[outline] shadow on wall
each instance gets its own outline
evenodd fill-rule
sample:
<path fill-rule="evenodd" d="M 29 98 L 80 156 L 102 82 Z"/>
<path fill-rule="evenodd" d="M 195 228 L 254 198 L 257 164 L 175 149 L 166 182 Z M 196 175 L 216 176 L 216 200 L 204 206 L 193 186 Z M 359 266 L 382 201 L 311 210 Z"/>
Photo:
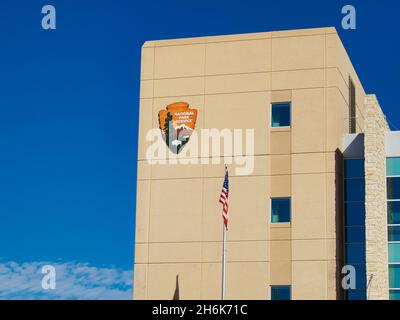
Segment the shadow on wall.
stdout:
<path fill-rule="evenodd" d="M 174 292 L 172 300 L 180 300 L 179 295 L 179 276 L 177 273 L 176 278 L 176 285 L 175 292 Z"/>
<path fill-rule="evenodd" d="M 341 285 L 341 281 L 342 275 L 341 271 L 344 264 L 344 203 L 343 199 L 344 195 L 344 185 L 343 181 L 344 173 L 344 159 L 343 155 L 339 149 L 335 149 L 335 202 L 336 230 L 336 297 L 337 300 L 344 300 L 344 292 Z"/>
<path fill-rule="evenodd" d="M 356 134 L 346 134 L 344 138 L 343 149 L 344 149 L 343 154 L 343 156 L 347 159 L 353 158 L 355 159 L 360 158 L 364 158 L 364 134 L 360 133 Z"/>

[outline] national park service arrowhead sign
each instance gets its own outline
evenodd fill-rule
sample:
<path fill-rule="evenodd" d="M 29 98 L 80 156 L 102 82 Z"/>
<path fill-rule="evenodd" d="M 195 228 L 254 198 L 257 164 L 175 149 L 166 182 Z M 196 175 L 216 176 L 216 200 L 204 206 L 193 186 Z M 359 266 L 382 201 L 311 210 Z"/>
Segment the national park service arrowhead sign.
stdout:
<path fill-rule="evenodd" d="M 159 123 L 159 127 L 162 132 L 163 138 L 169 148 L 173 153 L 178 154 L 183 147 L 189 140 L 195 127 L 197 116 L 197 109 L 189 109 L 189 104 L 185 102 L 177 102 L 168 105 L 165 110 L 160 110 L 158 114 Z"/>

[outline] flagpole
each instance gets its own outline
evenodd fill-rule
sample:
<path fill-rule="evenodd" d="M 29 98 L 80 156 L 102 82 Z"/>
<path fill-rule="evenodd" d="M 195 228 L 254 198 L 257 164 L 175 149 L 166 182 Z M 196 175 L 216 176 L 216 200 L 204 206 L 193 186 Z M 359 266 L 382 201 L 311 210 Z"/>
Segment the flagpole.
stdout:
<path fill-rule="evenodd" d="M 222 285 L 221 296 L 221 300 L 225 300 L 226 284 L 226 246 L 227 230 L 226 225 L 227 224 L 223 223 L 223 237 L 222 256 Z"/>
<path fill-rule="evenodd" d="M 228 169 L 226 164 L 225 169 L 224 182 L 219 202 L 223 205 L 223 214 L 222 212 L 223 220 L 223 230 L 222 253 L 222 277 L 221 296 L 221 300 L 225 300 L 226 286 L 226 245 L 227 235 L 228 213 L 228 204 L 229 190 L 228 173 Z"/>

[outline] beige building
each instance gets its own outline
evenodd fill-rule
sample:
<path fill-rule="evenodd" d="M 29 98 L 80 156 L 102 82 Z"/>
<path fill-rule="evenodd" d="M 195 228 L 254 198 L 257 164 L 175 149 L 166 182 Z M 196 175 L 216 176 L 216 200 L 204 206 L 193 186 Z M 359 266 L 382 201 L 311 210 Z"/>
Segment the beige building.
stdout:
<path fill-rule="evenodd" d="M 224 179 L 224 155 L 232 151 L 221 150 L 219 164 L 203 161 L 203 153 L 187 155 L 187 151 L 202 145 L 200 133 L 203 129 L 254 129 L 254 168 L 249 172 L 239 174 L 237 161 L 229 165 L 229 229 L 227 238 L 226 299 L 389 299 L 385 156 L 385 137 L 389 129 L 375 96 L 366 94 L 338 35 L 335 28 L 312 29 L 155 41 L 147 41 L 142 48 L 137 192 L 134 291 L 134 299 L 172 299 L 179 287 L 179 299 L 221 299 L 222 206 L 218 201 Z M 153 141 L 149 132 L 166 133 L 159 129 L 159 112 L 175 102 L 185 102 L 197 112 L 193 134 L 179 153 L 178 157 L 197 157 L 198 163 L 165 163 L 154 161 Z M 342 290 L 342 265 L 354 265 L 357 274 L 355 290 Z M 400 156 L 395 146 L 400 140 L 397 134 L 390 142 L 391 157 Z M 163 142 L 167 159 L 176 154 Z M 395 287 L 390 284 L 392 298 L 396 296 Z M 178 124 L 172 113 L 172 123 Z"/>

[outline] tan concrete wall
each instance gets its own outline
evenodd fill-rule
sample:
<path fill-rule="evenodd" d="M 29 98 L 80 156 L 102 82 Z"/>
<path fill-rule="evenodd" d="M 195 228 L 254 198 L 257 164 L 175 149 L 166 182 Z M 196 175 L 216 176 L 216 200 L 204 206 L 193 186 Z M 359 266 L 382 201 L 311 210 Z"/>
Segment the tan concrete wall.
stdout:
<path fill-rule="evenodd" d="M 221 279 L 221 251 L 222 229 L 221 206 L 218 201 L 224 174 L 223 165 L 149 165 L 144 158 L 148 145 L 145 140 L 147 129 L 158 127 L 157 112 L 173 102 L 184 100 L 199 111 L 196 130 L 204 128 L 255 128 L 255 171 L 247 176 L 235 176 L 235 165 L 230 165 L 230 216 L 228 237 L 227 298 L 238 299 L 269 299 L 270 284 L 292 285 L 292 298 L 297 299 L 337 299 L 336 282 L 337 257 L 336 236 L 338 231 L 335 171 L 335 152 L 341 149 L 342 133 L 348 133 L 348 79 L 349 73 L 357 86 L 358 131 L 363 131 L 364 115 L 363 91 L 334 28 L 316 29 L 146 42 L 142 49 L 142 60 L 139 134 L 134 295 L 136 299 L 172 299 L 178 274 L 181 299 L 219 299 Z M 270 198 L 277 196 L 292 196 L 292 220 L 289 225 L 270 225 Z M 270 129 L 270 103 L 292 100 L 292 127 L 288 129 Z"/>
<path fill-rule="evenodd" d="M 365 124 L 365 165 L 366 187 L 366 268 L 368 289 L 367 292 L 367 298 L 371 300 L 382 299 L 389 300 L 388 272 L 388 256 L 387 233 L 386 189 L 386 169 L 385 146 L 385 133 L 389 128 L 375 95 L 368 95 L 365 100 L 366 117 Z"/>

